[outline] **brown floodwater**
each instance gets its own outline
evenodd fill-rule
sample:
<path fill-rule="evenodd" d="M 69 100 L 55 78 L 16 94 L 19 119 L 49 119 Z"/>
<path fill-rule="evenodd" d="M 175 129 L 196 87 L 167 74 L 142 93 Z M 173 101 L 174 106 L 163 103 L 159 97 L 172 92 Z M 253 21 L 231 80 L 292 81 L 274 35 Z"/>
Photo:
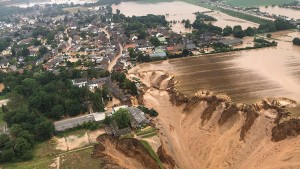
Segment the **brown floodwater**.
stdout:
<path fill-rule="evenodd" d="M 166 19 L 169 21 L 181 21 L 184 19 L 188 19 L 193 22 L 196 17 L 193 13 L 197 12 L 201 12 L 210 11 L 210 10 L 199 6 L 184 2 L 177 1 L 173 2 L 167 2 L 153 3 L 127 2 L 123 2 L 117 5 L 112 6 L 114 13 L 118 8 L 125 16 L 141 16 L 149 14 L 162 15 L 166 15 Z M 213 24 L 222 28 L 228 25 L 230 26 L 241 25 L 244 29 L 248 27 L 258 27 L 259 25 L 255 23 L 240 19 L 230 16 L 220 12 L 212 12 L 206 14 L 215 17 L 218 21 L 213 22 Z M 172 26 L 173 31 L 178 32 L 189 32 L 192 30 L 184 28 L 183 24 L 178 23 Z"/>
<path fill-rule="evenodd" d="M 140 70 L 164 70 L 175 76 L 174 77 L 177 82 L 176 89 L 184 93 L 193 95 L 196 92 L 203 90 L 210 90 L 217 94 L 225 94 L 231 97 L 233 101 L 249 104 L 268 97 L 285 97 L 300 102 L 300 46 L 296 46 L 292 45 L 291 41 L 287 41 L 287 37 L 293 38 L 293 36 L 299 36 L 299 32 L 282 32 L 274 34 L 277 39 L 283 38 L 283 40 L 278 40 L 278 46 L 267 48 L 217 54 L 203 55 L 195 57 L 168 60 L 163 62 L 144 64 L 136 68 Z M 300 105 L 295 109 L 300 112 Z"/>
<path fill-rule="evenodd" d="M 277 15 L 281 15 L 289 17 L 291 19 L 296 19 L 294 20 L 300 19 L 300 10 L 291 9 L 287 8 L 281 8 L 277 6 L 273 7 L 269 6 L 268 8 L 262 7 L 260 7 L 260 11 L 262 12 L 266 12 L 272 15 L 273 14 Z"/>

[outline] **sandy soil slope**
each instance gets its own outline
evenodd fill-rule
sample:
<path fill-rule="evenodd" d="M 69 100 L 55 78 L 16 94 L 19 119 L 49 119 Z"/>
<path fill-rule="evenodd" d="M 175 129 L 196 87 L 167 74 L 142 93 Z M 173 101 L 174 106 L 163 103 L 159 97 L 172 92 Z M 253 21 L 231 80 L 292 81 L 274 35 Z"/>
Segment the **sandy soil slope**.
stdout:
<path fill-rule="evenodd" d="M 228 96 L 214 96 L 209 92 L 200 92 L 195 96 L 190 98 L 180 95 L 172 94 L 171 90 L 172 78 L 161 71 L 133 72 L 130 76 L 137 76 L 146 84 L 143 100 L 141 100 L 147 107 L 156 109 L 159 113 L 157 126 L 160 130 L 159 135 L 166 153 L 172 156 L 176 164 L 175 168 L 188 169 L 193 169 L 210 168 L 214 169 L 265 168 L 300 168 L 300 140 L 296 137 L 299 133 L 298 121 L 285 125 L 282 123 L 278 124 L 284 113 L 280 107 L 276 105 L 279 101 L 270 99 L 251 105 L 233 104 Z M 286 102 L 285 107 L 295 103 L 285 99 L 282 103 Z"/>

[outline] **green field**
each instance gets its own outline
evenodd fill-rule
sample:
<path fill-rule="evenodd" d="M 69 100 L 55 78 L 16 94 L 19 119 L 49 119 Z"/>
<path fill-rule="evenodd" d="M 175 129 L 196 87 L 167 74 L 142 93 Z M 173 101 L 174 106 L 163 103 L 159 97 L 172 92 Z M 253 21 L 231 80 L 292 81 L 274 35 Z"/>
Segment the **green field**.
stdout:
<path fill-rule="evenodd" d="M 50 165 L 54 162 L 56 161 L 54 160 L 56 159 L 48 157 L 50 158 L 46 158 L 37 160 L 33 160 L 28 162 L 20 163 L 11 164 L 7 164 L 0 166 L 4 169 L 51 169 Z"/>
<path fill-rule="evenodd" d="M 223 1 L 229 4 L 234 6 L 247 7 L 263 6 L 272 5 L 281 5 L 285 3 L 289 3 L 294 1 L 296 0 L 225 0 Z"/>

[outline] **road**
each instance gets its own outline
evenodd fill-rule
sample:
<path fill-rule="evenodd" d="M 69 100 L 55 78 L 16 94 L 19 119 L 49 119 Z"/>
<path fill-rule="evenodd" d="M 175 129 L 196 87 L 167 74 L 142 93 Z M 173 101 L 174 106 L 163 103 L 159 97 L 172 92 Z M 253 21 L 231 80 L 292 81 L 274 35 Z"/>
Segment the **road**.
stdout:
<path fill-rule="evenodd" d="M 114 66 L 116 65 L 117 61 L 122 55 L 123 48 L 121 44 L 119 42 L 119 46 L 120 50 L 118 54 L 116 56 L 110 63 L 108 67 L 108 71 L 112 72 L 110 71 L 112 71 Z"/>

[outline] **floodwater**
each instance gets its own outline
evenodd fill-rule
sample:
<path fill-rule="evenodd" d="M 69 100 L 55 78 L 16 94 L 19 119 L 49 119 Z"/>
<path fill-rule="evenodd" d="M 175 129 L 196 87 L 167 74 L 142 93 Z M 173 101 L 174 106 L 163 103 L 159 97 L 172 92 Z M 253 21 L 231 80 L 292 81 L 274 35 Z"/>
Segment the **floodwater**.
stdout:
<path fill-rule="evenodd" d="M 168 60 L 161 63 L 160 62 L 141 65 L 142 66 L 136 69 L 145 70 L 164 70 L 175 76 L 176 82 L 176 89 L 184 93 L 193 95 L 196 92 L 204 90 L 208 90 L 212 91 L 216 94 L 225 94 L 231 97 L 236 102 L 249 104 L 267 97 L 285 97 L 300 102 L 300 47 L 292 45 L 290 41 L 294 36 L 300 36 L 299 32 L 282 32 L 272 35 L 278 39 L 278 46 L 267 48 L 225 53 L 220 54 L 202 55 L 202 56 Z"/>
<path fill-rule="evenodd" d="M 288 17 L 291 19 L 296 19 L 294 20 L 300 19 L 300 10 L 298 10 L 287 8 L 281 8 L 277 6 L 274 7 L 270 6 L 266 8 L 264 7 L 260 7 L 260 11 L 262 12 L 266 12 L 272 15 L 273 14 L 277 15 L 278 16 L 280 15 Z"/>
<path fill-rule="evenodd" d="M 112 6 L 114 13 L 118 8 L 125 16 L 143 16 L 149 14 L 161 15 L 165 15 L 168 21 L 177 21 L 181 22 L 184 19 L 188 19 L 192 22 L 197 18 L 193 13 L 197 12 L 201 12 L 210 11 L 210 10 L 199 6 L 184 2 L 176 1 L 174 2 L 169 2 L 151 3 L 129 2 L 123 2 L 117 5 Z M 233 17 L 220 12 L 212 12 L 206 14 L 214 17 L 219 21 L 211 22 L 215 25 L 223 28 L 228 25 L 230 26 L 241 25 L 245 29 L 250 26 L 253 27 L 258 27 L 259 25 L 255 23 Z M 190 29 L 185 29 L 183 24 L 178 23 L 172 26 L 173 31 L 178 32 L 190 32 Z"/>

